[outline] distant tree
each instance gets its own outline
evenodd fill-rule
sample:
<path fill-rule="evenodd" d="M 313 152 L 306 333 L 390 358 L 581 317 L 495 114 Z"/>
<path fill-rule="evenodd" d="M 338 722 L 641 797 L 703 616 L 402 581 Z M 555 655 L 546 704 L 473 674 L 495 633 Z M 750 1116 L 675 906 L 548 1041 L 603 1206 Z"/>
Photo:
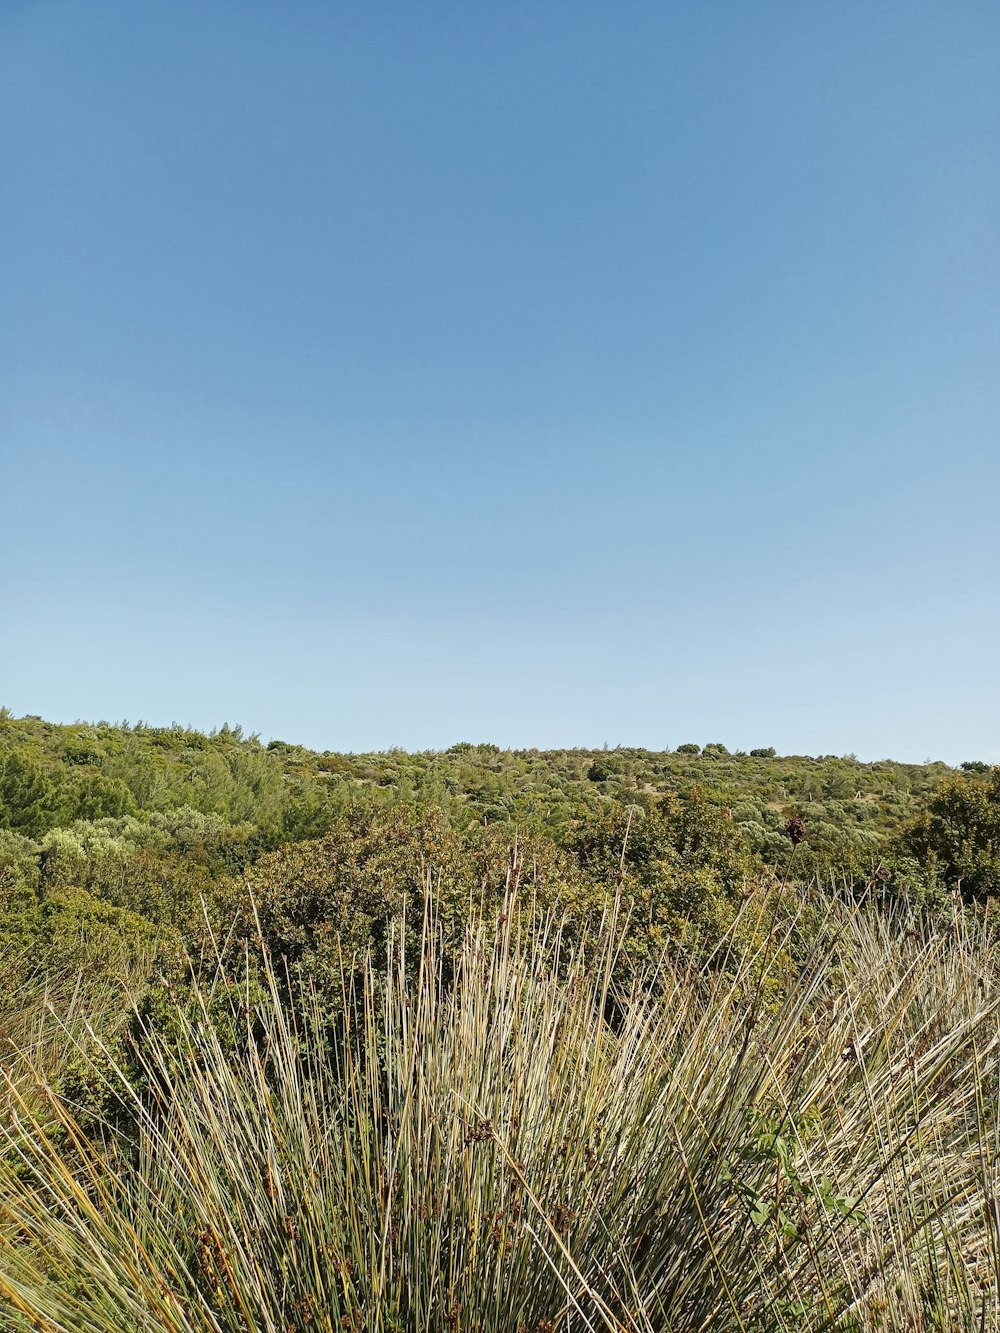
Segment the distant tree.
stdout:
<path fill-rule="evenodd" d="M 624 776 L 628 771 L 628 765 L 616 752 L 603 752 L 593 761 L 587 771 L 587 779 L 593 782 L 604 782 L 614 778 Z"/>
<path fill-rule="evenodd" d="M 0 760 L 0 824 L 30 837 L 37 837 L 58 821 L 58 799 L 56 787 L 39 764 L 28 754 L 14 748 Z"/>
<path fill-rule="evenodd" d="M 974 771 L 967 776 L 946 778 L 931 799 L 927 809 L 905 832 L 902 839 L 903 850 L 915 858 L 922 866 L 935 872 L 943 882 L 961 891 L 966 898 L 980 898 L 1000 894 L 1000 766 L 984 774 Z"/>
<path fill-rule="evenodd" d="M 736 897 L 760 867 L 744 830 L 695 788 L 683 796 L 672 796 L 647 810 L 620 807 L 583 822 L 569 841 L 585 877 L 611 891 L 619 885 L 633 910 L 635 926 L 644 937 L 665 940 L 664 932 L 683 930 L 685 922 L 721 925 L 729 916 Z"/>
<path fill-rule="evenodd" d="M 776 749 L 773 747 L 767 747 L 755 748 L 750 751 L 750 756 L 756 758 L 775 758 L 777 754 Z"/>
<path fill-rule="evenodd" d="M 824 777 L 822 781 L 823 796 L 836 800 L 848 800 L 853 798 L 856 790 L 856 777 L 852 773 L 839 770 L 833 770 Z"/>
<path fill-rule="evenodd" d="M 273 739 L 267 743 L 266 749 L 270 752 L 279 752 L 284 755 L 305 755 L 306 751 L 304 746 L 293 743 L 286 742 L 278 739 Z"/>
<path fill-rule="evenodd" d="M 137 806 L 131 790 L 121 779 L 105 777 L 101 774 L 89 774 L 76 784 L 73 794 L 75 798 L 75 816 L 80 819 L 91 820 L 106 818 L 116 818 L 136 813 Z"/>
<path fill-rule="evenodd" d="M 701 754 L 701 748 L 698 744 L 692 743 L 686 743 L 678 746 L 676 753 L 681 754 Z"/>
<path fill-rule="evenodd" d="M 459 839 L 438 811 L 419 813 L 399 805 L 380 813 L 360 812 L 338 819 L 320 839 L 298 842 L 261 856 L 247 876 L 267 943 L 284 964 L 335 990 L 346 960 L 371 948 L 383 962 L 393 922 L 402 916 L 404 900 L 409 898 L 419 924 L 424 892 L 431 880 L 443 925 L 453 925 L 460 936 L 475 880 Z"/>
<path fill-rule="evenodd" d="M 710 743 L 705 745 L 703 753 L 707 755 L 711 754 L 727 756 L 730 753 L 727 747 L 721 743 Z"/>
<path fill-rule="evenodd" d="M 961 762 L 960 768 L 966 772 L 980 774 L 984 774 L 990 771 L 990 765 L 979 760 Z"/>

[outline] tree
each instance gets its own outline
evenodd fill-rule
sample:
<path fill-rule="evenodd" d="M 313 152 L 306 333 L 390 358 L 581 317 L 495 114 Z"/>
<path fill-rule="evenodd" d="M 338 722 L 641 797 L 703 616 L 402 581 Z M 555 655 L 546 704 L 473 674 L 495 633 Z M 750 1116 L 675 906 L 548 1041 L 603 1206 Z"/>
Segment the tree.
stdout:
<path fill-rule="evenodd" d="M 682 796 L 672 796 L 643 811 L 639 806 L 617 808 L 581 824 L 570 843 L 586 879 L 611 891 L 619 884 L 633 907 L 633 934 L 644 925 L 659 938 L 683 930 L 685 921 L 720 926 L 729 916 L 732 906 L 748 880 L 756 874 L 760 867 L 744 831 L 720 808 L 710 803 L 697 787 Z"/>
<path fill-rule="evenodd" d="M 1000 894 L 1000 766 L 982 774 L 946 778 L 932 798 L 926 811 L 905 832 L 902 839 L 903 850 L 969 900 Z"/>
<path fill-rule="evenodd" d="M 425 890 L 432 886 L 442 929 L 453 927 L 457 937 L 463 934 L 467 905 L 475 885 L 459 838 L 436 809 L 421 814 L 398 804 L 384 811 L 354 811 L 337 820 L 322 838 L 288 845 L 260 857 L 247 876 L 248 888 L 257 906 L 267 945 L 290 969 L 308 977 L 323 990 L 336 995 L 344 967 L 370 949 L 384 966 L 393 921 L 398 923 L 409 900 L 409 929 L 419 934 Z"/>
<path fill-rule="evenodd" d="M 57 790 L 40 765 L 25 752 L 15 749 L 8 752 L 0 761 L 0 824 L 30 837 L 38 837 L 57 822 Z"/>
<path fill-rule="evenodd" d="M 86 775 L 77 785 L 74 793 L 77 819 L 94 820 L 105 818 L 117 818 L 136 813 L 138 807 L 130 789 L 120 778 L 108 778 L 99 773 Z"/>
<path fill-rule="evenodd" d="M 628 766 L 625 760 L 614 752 L 606 752 L 597 756 L 590 766 L 587 771 L 587 779 L 593 782 L 604 782 L 617 777 L 625 776 L 628 771 Z"/>

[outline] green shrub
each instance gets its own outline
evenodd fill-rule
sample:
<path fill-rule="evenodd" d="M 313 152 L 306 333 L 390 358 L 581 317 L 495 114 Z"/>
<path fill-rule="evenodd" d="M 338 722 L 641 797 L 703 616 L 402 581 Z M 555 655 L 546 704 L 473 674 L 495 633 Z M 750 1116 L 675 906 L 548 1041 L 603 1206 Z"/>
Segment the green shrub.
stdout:
<path fill-rule="evenodd" d="M 930 871 L 931 875 L 971 899 L 991 897 L 1000 894 L 1000 766 L 985 773 L 945 779 L 930 801 L 927 810 L 912 823 L 901 838 L 902 850 Z"/>

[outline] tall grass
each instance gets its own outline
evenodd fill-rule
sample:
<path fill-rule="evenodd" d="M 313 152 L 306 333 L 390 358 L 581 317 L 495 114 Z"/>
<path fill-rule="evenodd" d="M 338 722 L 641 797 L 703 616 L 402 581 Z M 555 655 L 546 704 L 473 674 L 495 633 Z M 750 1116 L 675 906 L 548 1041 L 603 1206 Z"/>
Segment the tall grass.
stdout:
<path fill-rule="evenodd" d="M 347 959 L 337 1005 L 294 987 L 262 956 L 262 989 L 230 987 L 225 1031 L 210 983 L 144 1036 L 142 1070 L 109 1075 L 135 1115 L 134 1139 L 88 1135 L 53 1090 L 42 1113 L 14 1079 L 0 1138 L 0 1296 L 10 1330 L 219 1333 L 355 1330 L 629 1330 L 993 1329 L 1000 1326 L 997 1188 L 999 968 L 991 942 L 960 917 L 944 932 L 840 904 L 804 904 L 810 930 L 752 898 L 731 937 L 696 965 L 664 958 L 640 976 L 623 969 L 614 919 L 589 956 L 571 956 L 553 922 L 470 931 L 457 964 L 445 971 L 429 911 L 416 971 L 400 945 L 387 975 Z M 773 983 L 775 960 L 795 958 L 795 970 L 779 993 Z"/>
<path fill-rule="evenodd" d="M 51 1085 L 60 1081 L 71 1063 L 75 1062 L 88 1029 L 114 1030 L 144 984 L 151 961 L 122 950 L 117 956 L 102 955 L 99 975 L 95 977 L 87 967 L 81 971 L 64 966 L 52 968 L 33 951 L 8 945 L 0 946 L 0 1128 L 8 1124 L 16 1107 L 22 1112 L 26 1103 L 43 1115 Z"/>

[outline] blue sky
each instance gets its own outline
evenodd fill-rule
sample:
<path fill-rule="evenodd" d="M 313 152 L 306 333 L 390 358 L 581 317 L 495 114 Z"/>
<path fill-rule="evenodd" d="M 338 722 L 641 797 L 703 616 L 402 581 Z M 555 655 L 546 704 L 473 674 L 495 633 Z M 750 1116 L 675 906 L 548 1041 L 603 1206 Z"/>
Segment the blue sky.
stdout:
<path fill-rule="evenodd" d="M 326 748 L 444 747 L 461 738 L 524 746 L 706 743 L 876 757 L 1000 760 L 1000 314 L 1000 11 L 993 3 L 697 3 L 280 3 L 276 0 L 5 0 L 0 26 L 0 699 L 20 715 L 221 723 Z"/>

